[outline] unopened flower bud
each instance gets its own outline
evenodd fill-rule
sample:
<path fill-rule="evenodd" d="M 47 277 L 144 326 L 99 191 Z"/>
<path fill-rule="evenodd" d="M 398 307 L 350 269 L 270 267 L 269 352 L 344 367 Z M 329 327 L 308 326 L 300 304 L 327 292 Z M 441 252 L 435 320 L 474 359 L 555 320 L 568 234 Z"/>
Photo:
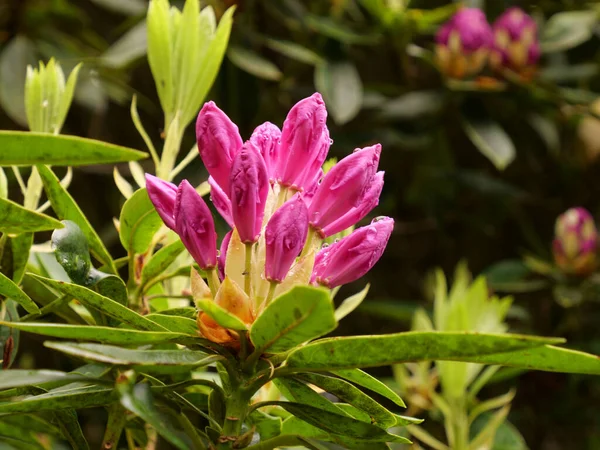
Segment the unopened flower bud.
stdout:
<path fill-rule="evenodd" d="M 223 280 L 225 277 L 225 268 L 227 252 L 229 245 L 233 232 L 231 229 L 224 237 L 221 244 L 219 252 L 218 261 L 218 267 L 220 279 Z"/>
<path fill-rule="evenodd" d="M 383 217 L 374 220 L 370 225 L 357 229 L 347 236 L 329 246 L 324 248 L 317 254 L 313 271 L 311 278 L 311 282 L 332 288 L 355 281 L 368 272 L 380 258 L 386 246 L 393 229 L 394 221 L 388 217 Z"/>
<path fill-rule="evenodd" d="M 441 27 L 436 36 L 436 60 L 441 71 L 446 75 L 453 78 L 462 78 L 474 75 L 480 72 L 486 61 L 493 39 L 492 31 L 483 12 L 477 8 L 462 8 L 445 24 Z"/>
<path fill-rule="evenodd" d="M 174 210 L 177 192 L 177 188 L 174 184 L 160 179 L 150 174 L 146 174 L 146 186 L 149 197 L 153 204 L 157 212 L 167 227 L 175 231 Z"/>
<path fill-rule="evenodd" d="M 326 174 L 311 201 L 309 208 L 309 224 L 317 230 L 321 230 L 339 219 L 353 209 L 359 207 L 365 195 L 373 183 L 378 164 L 381 151 L 381 144 L 357 150 L 350 155 L 344 158 L 338 163 Z"/>
<path fill-rule="evenodd" d="M 269 181 L 264 161 L 257 148 L 250 142 L 246 142 L 233 161 L 230 178 L 230 197 L 232 205 L 232 214 L 234 223 L 242 242 L 247 243 L 255 243 L 260 234 L 269 188 Z"/>
<path fill-rule="evenodd" d="M 269 122 L 265 122 L 257 127 L 252 134 L 249 140 L 258 148 L 265 162 L 265 163 L 269 177 L 273 182 L 276 178 L 276 167 L 279 154 L 279 150 L 281 135 L 281 130 L 275 125 Z"/>
<path fill-rule="evenodd" d="M 533 71 L 540 57 L 540 46 L 537 34 L 537 26 L 534 20 L 517 6 L 506 10 L 495 22 L 493 26 L 494 41 L 492 50 L 490 56 L 490 63 L 493 68 L 498 70 L 506 68 L 522 74 Z"/>
<path fill-rule="evenodd" d="M 217 265 L 216 236 L 214 221 L 212 216 L 210 210 L 202 198 L 190 184 L 187 180 L 183 180 L 178 188 L 174 212 L 175 230 L 194 259 L 202 269 L 209 269 L 213 268 Z"/>
<path fill-rule="evenodd" d="M 285 203 L 273 214 L 265 228 L 266 257 L 265 266 L 265 275 L 267 280 L 279 282 L 284 280 L 290 268 L 302 250 L 306 241 L 308 230 L 308 210 L 302 198 L 298 194 Z"/>
<path fill-rule="evenodd" d="M 285 186 L 299 186 L 299 179 L 305 169 L 311 167 L 317 158 L 323 154 L 325 145 L 328 151 L 329 144 L 329 135 L 326 128 L 327 112 L 322 97 L 318 92 L 300 101 L 291 109 L 286 118 L 283 126 L 276 171 L 279 182 Z"/>
<path fill-rule="evenodd" d="M 568 210 L 557 218 L 555 229 L 555 238 L 553 242 L 553 252 L 555 261 L 558 267 L 566 273 L 576 275 L 586 275 L 592 272 L 596 267 L 596 254 L 598 243 L 598 233 L 592 216 L 587 210 L 581 207 L 576 207 Z"/>
<path fill-rule="evenodd" d="M 234 227 L 231 209 L 231 202 L 229 198 L 219 185 L 216 182 L 212 176 L 209 176 L 208 183 L 211 189 L 210 194 L 213 204 L 221 216 L 227 223 L 230 227 Z"/>
<path fill-rule="evenodd" d="M 208 172 L 221 187 L 224 192 L 229 192 L 229 176 L 231 169 L 233 160 L 243 144 L 237 127 L 224 112 L 219 109 L 214 102 L 210 101 L 205 104 L 199 113 L 196 124 L 196 134 L 198 149 L 202 160 Z"/>

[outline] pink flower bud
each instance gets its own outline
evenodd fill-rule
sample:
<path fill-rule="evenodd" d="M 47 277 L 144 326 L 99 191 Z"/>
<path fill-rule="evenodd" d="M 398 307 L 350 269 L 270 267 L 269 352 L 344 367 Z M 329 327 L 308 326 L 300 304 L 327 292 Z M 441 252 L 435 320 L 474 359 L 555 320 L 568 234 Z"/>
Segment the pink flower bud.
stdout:
<path fill-rule="evenodd" d="M 279 144 L 281 137 L 281 130 L 275 125 L 269 122 L 266 122 L 256 128 L 250 138 L 250 140 L 259 150 L 264 159 L 269 177 L 273 182 L 276 178 L 276 174 L 275 172 L 277 161 L 279 154 Z"/>
<path fill-rule="evenodd" d="M 534 20 L 522 10 L 515 7 L 506 10 L 495 22 L 493 26 L 494 40 L 493 48 L 490 57 L 490 64 L 496 69 L 507 68 L 517 72 L 522 72 L 525 70 L 532 70 L 539 60 L 541 51 L 537 34 L 537 26 Z"/>
<path fill-rule="evenodd" d="M 174 211 L 175 229 L 183 243 L 194 259 L 202 269 L 210 269 L 216 266 L 217 262 L 216 240 L 217 236 L 213 219 L 210 210 L 202 198 L 190 184 L 187 180 L 183 180 L 178 188 Z"/>
<path fill-rule="evenodd" d="M 380 258 L 386 246 L 393 229 L 394 221 L 388 217 L 383 217 L 374 220 L 370 225 L 357 229 L 349 235 L 329 246 L 322 249 L 316 256 L 311 282 L 321 284 L 331 288 L 352 282 L 358 279 L 368 272 Z"/>
<path fill-rule="evenodd" d="M 149 197 L 159 215 L 167 227 L 175 231 L 174 210 L 177 191 L 177 187 L 173 184 L 160 179 L 150 174 L 146 174 L 146 186 Z"/>
<path fill-rule="evenodd" d="M 378 166 L 381 149 L 380 143 L 376 145 L 357 150 L 350 155 L 344 158 L 338 163 L 326 174 L 311 201 L 309 209 L 309 222 L 315 229 L 320 230 L 339 219 L 353 209 L 359 207 L 365 195 L 372 184 Z"/>
<path fill-rule="evenodd" d="M 381 172 L 377 172 L 370 182 L 370 186 L 358 206 L 351 208 L 348 212 L 338 219 L 322 228 L 322 232 L 325 237 L 328 237 L 341 232 L 356 224 L 378 205 L 380 195 L 382 191 L 384 182 L 384 173 L 382 170 Z"/>
<path fill-rule="evenodd" d="M 449 77 L 460 78 L 478 73 L 484 65 L 493 41 L 493 34 L 490 26 L 487 21 L 484 12 L 477 8 L 461 8 L 449 21 L 440 28 L 436 36 L 436 60 L 441 71 Z"/>
<path fill-rule="evenodd" d="M 598 233 L 592 216 L 587 210 L 581 207 L 576 207 L 568 210 L 557 218 L 555 229 L 555 238 L 553 242 L 553 253 L 557 266 L 566 273 L 576 275 L 588 275 L 595 269 L 597 264 L 596 255 L 598 244 Z"/>
<path fill-rule="evenodd" d="M 233 228 L 233 220 L 231 210 L 231 202 L 229 198 L 221 188 L 216 182 L 212 176 L 209 176 L 208 181 L 211 188 L 211 192 L 210 193 L 213 204 L 219 213 L 229 226 Z"/>
<path fill-rule="evenodd" d="M 225 113 L 218 108 L 213 101 L 205 103 L 198 116 L 196 123 L 196 137 L 200 156 L 205 166 L 209 173 L 221 187 L 224 192 L 229 192 L 229 176 L 233 159 L 243 144 L 237 126 L 229 119 Z"/>
<path fill-rule="evenodd" d="M 329 131 L 325 128 L 324 135 L 320 142 L 321 147 L 316 158 L 310 165 L 306 167 L 298 177 L 294 186 L 304 192 L 305 196 L 312 197 L 316 191 L 319 180 L 323 177 L 323 172 L 322 167 L 328 153 L 332 141 L 329 137 Z"/>
<path fill-rule="evenodd" d="M 264 161 L 257 148 L 250 142 L 246 142 L 233 161 L 230 178 L 230 197 L 232 205 L 232 211 L 233 221 L 238 231 L 241 241 L 245 243 L 256 242 L 260 234 L 269 188 L 269 182 Z"/>
<path fill-rule="evenodd" d="M 221 244 L 217 261 L 220 279 L 223 280 L 225 277 L 225 269 L 226 257 L 233 230 L 230 230 L 224 237 Z"/>
<path fill-rule="evenodd" d="M 265 266 L 265 275 L 267 280 L 279 282 L 283 281 L 293 263 L 304 247 L 308 231 L 308 209 L 303 201 L 297 193 L 293 198 L 285 203 L 273 214 L 265 228 L 266 257 Z"/>
<path fill-rule="evenodd" d="M 298 180 L 303 171 L 314 163 L 316 159 L 322 155 L 324 146 L 329 147 L 329 135 L 326 126 L 327 112 L 322 97 L 318 92 L 309 97 L 304 99 L 293 106 L 286 118 L 283 127 L 276 171 L 279 182 L 285 186 L 299 186 Z"/>

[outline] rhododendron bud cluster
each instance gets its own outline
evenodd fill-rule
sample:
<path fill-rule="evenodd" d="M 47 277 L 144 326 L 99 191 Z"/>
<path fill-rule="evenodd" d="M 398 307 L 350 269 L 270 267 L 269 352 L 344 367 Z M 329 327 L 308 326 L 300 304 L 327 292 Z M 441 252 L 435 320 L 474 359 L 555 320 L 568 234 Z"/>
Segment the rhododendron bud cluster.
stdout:
<path fill-rule="evenodd" d="M 274 124 L 267 122 L 257 127 L 248 141 L 243 141 L 235 124 L 212 102 L 205 104 L 198 116 L 196 128 L 199 153 L 210 175 L 211 199 L 217 211 L 233 229 L 224 236 L 218 253 L 214 221 L 207 204 L 186 180 L 176 186 L 148 174 L 147 185 L 149 196 L 166 226 L 175 231 L 206 276 L 208 285 L 196 271 L 192 275 L 193 298 L 201 305 L 207 298 L 245 324 L 251 323 L 272 300 L 297 285 L 313 284 L 333 288 L 356 280 L 369 271 L 381 256 L 393 229 L 393 219 L 385 217 L 376 219 L 369 225 L 358 229 L 328 247 L 323 240 L 352 227 L 376 207 L 383 185 L 383 172 L 378 172 L 381 144 L 356 150 L 336 164 L 324 176 L 322 167 L 332 142 L 326 124 L 327 112 L 321 94 L 315 94 L 298 102 L 290 111 L 281 130 Z M 238 348 L 244 330 L 224 328 L 205 311 L 198 316 L 199 329 L 205 338 Z"/>
<path fill-rule="evenodd" d="M 553 252 L 555 261 L 557 265 L 563 272 L 573 275 L 587 275 L 594 271 L 597 265 L 598 233 L 592 215 L 584 208 L 580 207 L 576 207 L 568 210 L 557 218 L 555 229 L 555 238 L 553 242 Z"/>
<path fill-rule="evenodd" d="M 540 56 L 540 48 L 535 21 L 520 8 L 514 7 L 508 9 L 490 26 L 483 11 L 477 8 L 460 8 L 452 18 L 439 29 L 436 35 L 436 62 L 442 73 L 451 78 L 464 78 L 479 74 L 487 62 L 496 73 L 507 69 L 529 78 L 534 72 Z"/>

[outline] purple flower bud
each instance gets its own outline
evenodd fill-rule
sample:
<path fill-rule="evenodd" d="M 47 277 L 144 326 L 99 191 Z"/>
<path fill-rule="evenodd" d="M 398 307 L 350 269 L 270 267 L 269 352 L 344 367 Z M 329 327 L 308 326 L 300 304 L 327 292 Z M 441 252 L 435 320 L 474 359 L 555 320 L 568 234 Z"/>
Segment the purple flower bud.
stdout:
<path fill-rule="evenodd" d="M 304 192 L 305 196 L 312 197 L 314 194 L 319 181 L 323 176 L 322 166 L 327 156 L 332 141 L 329 137 L 329 132 L 326 127 L 324 131 L 325 135 L 321 140 L 321 147 L 315 160 L 308 166 L 307 166 L 298 177 L 294 186 Z"/>
<path fill-rule="evenodd" d="M 581 207 L 576 207 L 568 210 L 557 218 L 555 229 L 555 238 L 553 242 L 553 252 L 555 261 L 558 267 L 566 273 L 577 275 L 586 275 L 591 273 L 596 267 L 596 253 L 598 245 L 598 233 L 592 215 L 585 209 Z"/>
<path fill-rule="evenodd" d="M 175 230 L 180 237 L 183 243 L 194 259 L 202 269 L 210 269 L 216 266 L 217 262 L 216 240 L 217 236 L 213 219 L 210 210 L 202 198 L 190 184 L 187 180 L 183 180 L 178 188 L 174 211 Z"/>
<path fill-rule="evenodd" d="M 333 244 L 322 249 L 316 256 L 315 263 L 311 279 L 311 283 L 324 285 L 331 288 L 352 282 L 358 279 L 368 272 L 380 258 L 386 246 L 394 226 L 394 220 L 388 217 L 383 217 L 374 220 L 370 225 L 357 229 L 348 236 Z"/>
<path fill-rule="evenodd" d="M 265 228 L 266 257 L 265 266 L 265 275 L 267 280 L 279 282 L 283 281 L 293 263 L 304 247 L 308 231 L 308 211 L 304 201 L 297 193 L 293 198 L 285 203 L 273 214 Z"/>
<path fill-rule="evenodd" d="M 365 195 L 371 186 L 378 166 L 381 149 L 381 144 L 357 150 L 337 163 L 324 177 L 311 201 L 309 209 L 309 222 L 313 228 L 320 230 L 339 219 L 354 208 L 359 207 Z"/>
<path fill-rule="evenodd" d="M 493 48 L 490 57 L 490 63 L 496 69 L 507 68 L 519 72 L 527 69 L 531 70 L 537 63 L 540 57 L 540 47 L 537 32 L 537 26 L 534 20 L 522 10 L 515 7 L 506 10 L 495 22 L 493 26 L 494 40 Z"/>
<path fill-rule="evenodd" d="M 233 230 L 230 230 L 224 237 L 221 244 L 217 261 L 220 279 L 223 280 L 225 277 L 225 269 L 226 257 Z"/>
<path fill-rule="evenodd" d="M 490 26 L 487 21 L 484 12 L 477 8 L 461 8 L 449 21 L 440 28 L 436 36 L 436 58 L 440 70 L 449 77 L 460 78 L 473 75 L 479 72 L 485 63 L 490 48 L 493 42 L 493 34 Z"/>
<path fill-rule="evenodd" d="M 234 227 L 231 209 L 231 202 L 229 198 L 221 188 L 216 182 L 212 176 L 209 176 L 208 181 L 211 188 L 211 192 L 210 193 L 213 204 L 223 219 L 227 222 L 230 227 Z"/>
<path fill-rule="evenodd" d="M 250 138 L 250 140 L 259 150 L 264 159 L 268 175 L 273 182 L 276 178 L 275 170 L 279 153 L 279 144 L 281 137 L 281 130 L 275 125 L 269 122 L 266 122 L 256 128 Z"/>
<path fill-rule="evenodd" d="M 322 228 L 322 232 L 325 237 L 328 237 L 341 232 L 356 224 L 378 205 L 384 182 L 384 173 L 382 170 L 381 172 L 377 172 L 370 182 L 370 186 L 358 206 L 351 208 L 348 212 L 338 219 Z"/>
<path fill-rule="evenodd" d="M 150 174 L 146 174 L 146 186 L 149 197 L 162 220 L 168 228 L 175 230 L 174 211 L 177 192 L 177 187 L 173 184 L 160 179 Z"/>
<path fill-rule="evenodd" d="M 232 205 L 232 214 L 234 223 L 242 242 L 247 243 L 256 242 L 260 234 L 269 188 L 269 181 L 264 161 L 257 148 L 250 142 L 246 142 L 233 161 L 230 178 L 230 197 Z"/>
<path fill-rule="evenodd" d="M 300 176 L 305 169 L 309 167 L 323 154 L 323 146 L 329 147 L 329 135 L 326 126 L 327 112 L 322 97 L 318 92 L 309 97 L 304 99 L 293 106 L 286 118 L 283 127 L 276 171 L 279 182 L 285 186 L 300 186 L 298 182 Z"/>
<path fill-rule="evenodd" d="M 214 102 L 211 101 L 206 103 L 201 110 L 196 121 L 196 135 L 199 153 L 204 164 L 209 173 L 221 187 L 224 192 L 229 192 L 229 176 L 233 159 L 243 144 L 237 126 L 229 119 L 225 113 L 218 108 Z"/>

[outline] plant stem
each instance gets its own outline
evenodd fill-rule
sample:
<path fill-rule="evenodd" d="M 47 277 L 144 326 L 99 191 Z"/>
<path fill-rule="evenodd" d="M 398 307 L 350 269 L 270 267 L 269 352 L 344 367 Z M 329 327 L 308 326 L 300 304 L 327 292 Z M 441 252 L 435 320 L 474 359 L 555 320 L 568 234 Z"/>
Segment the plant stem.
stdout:
<path fill-rule="evenodd" d="M 251 281 L 252 259 L 252 251 L 253 243 L 245 243 L 245 267 L 243 275 L 244 275 L 244 290 L 248 297 L 251 297 Z"/>
<path fill-rule="evenodd" d="M 226 399 L 226 410 L 225 419 L 220 440 L 219 449 L 228 449 L 232 448 L 233 444 L 240 435 L 243 423 L 248 411 L 249 396 L 247 392 L 242 389 L 238 379 L 238 383 L 232 384 L 232 390 L 230 395 Z"/>
<path fill-rule="evenodd" d="M 308 235 L 303 249 L 300 255 L 300 258 L 304 257 L 307 254 L 311 251 L 314 246 L 313 243 L 314 238 L 316 237 L 318 232 L 311 226 L 312 227 L 309 227 Z"/>
<path fill-rule="evenodd" d="M 268 293 L 264 303 L 264 307 L 268 306 L 268 305 L 272 300 L 274 296 L 276 289 L 279 284 L 280 283 L 274 282 L 276 281 L 271 281 Z"/>
<path fill-rule="evenodd" d="M 446 433 L 448 437 L 448 441 L 452 450 L 468 450 L 469 446 L 469 423 L 467 414 L 465 397 L 464 396 L 460 398 L 447 399 L 450 406 L 450 417 L 446 417 Z"/>

